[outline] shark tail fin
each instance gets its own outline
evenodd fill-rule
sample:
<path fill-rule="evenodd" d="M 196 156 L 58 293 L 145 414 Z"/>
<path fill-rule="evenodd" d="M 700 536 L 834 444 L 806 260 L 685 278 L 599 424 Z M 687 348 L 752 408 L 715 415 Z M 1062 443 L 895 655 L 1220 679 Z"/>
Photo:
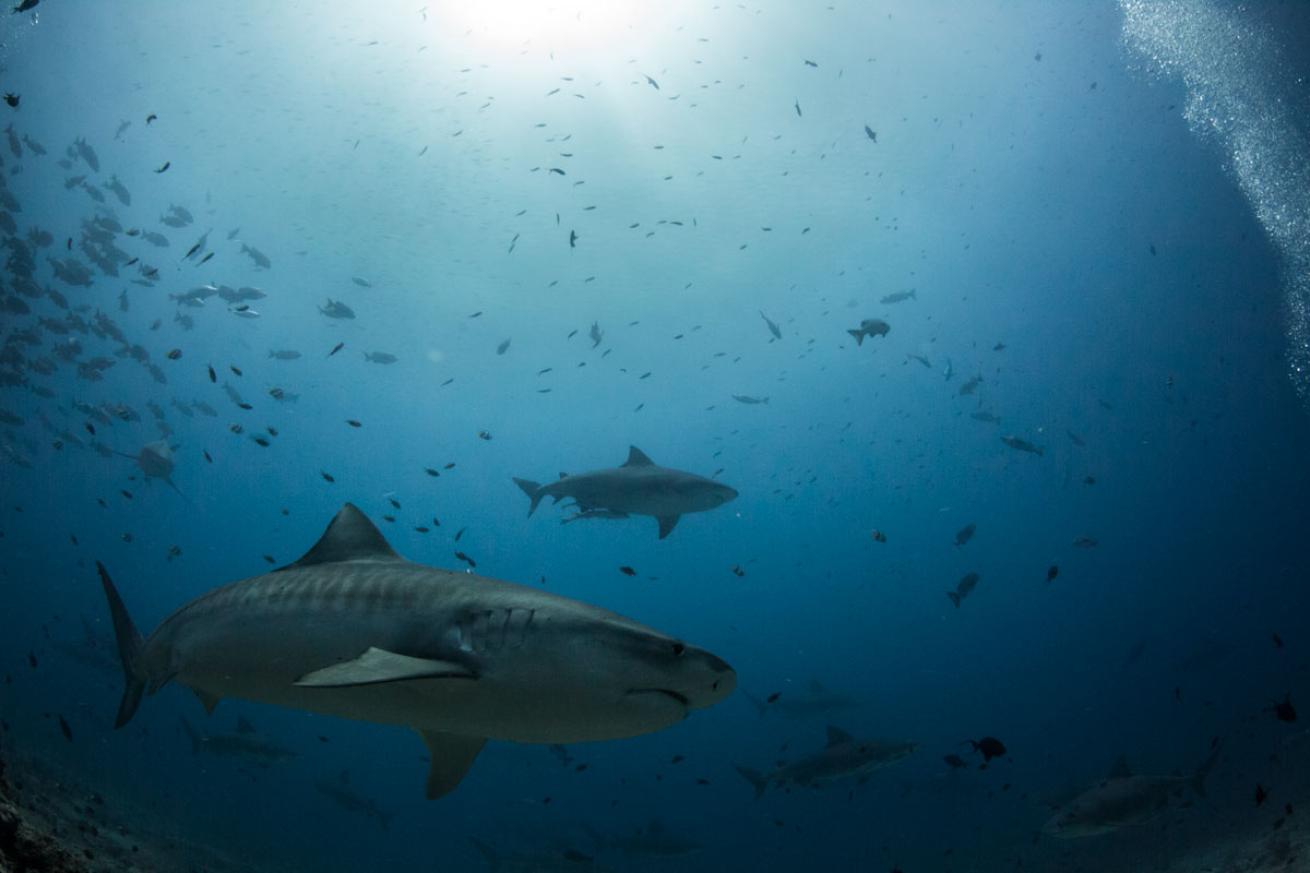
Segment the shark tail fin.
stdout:
<path fill-rule="evenodd" d="M 762 797 L 768 784 L 768 779 L 762 774 L 750 768 L 740 765 L 734 765 L 735 770 L 752 785 L 754 789 L 756 799 Z"/>
<path fill-rule="evenodd" d="M 767 711 L 767 706 L 766 702 L 747 691 L 743 690 L 744 695 L 757 711 L 759 717 L 763 718 Z"/>
<path fill-rule="evenodd" d="M 134 624 L 112 580 L 103 564 L 97 561 L 97 568 L 105 593 L 110 611 L 125 679 L 125 688 L 116 719 L 115 728 L 120 728 L 130 721 L 137 709 L 146 686 L 146 680 L 140 665 L 141 653 L 144 647 L 144 639 Z"/>
<path fill-rule="evenodd" d="M 529 480 L 514 477 L 513 481 L 522 491 L 530 497 L 531 501 L 528 515 L 530 516 L 534 513 L 543 495 L 541 487 L 539 483 Z"/>
<path fill-rule="evenodd" d="M 946 592 L 946 596 L 949 598 L 956 608 L 959 608 L 961 599 L 959 594 L 953 591 L 948 591 L 950 592 Z"/>
<path fill-rule="evenodd" d="M 1206 797 L 1205 783 L 1217 760 L 1222 746 L 1216 742 L 1211 753 L 1199 767 L 1191 779 L 1191 786 L 1200 797 Z"/>
<path fill-rule="evenodd" d="M 864 336 L 863 330 L 857 329 L 848 329 L 847 333 L 854 337 L 857 343 L 857 346 L 861 346 Z"/>

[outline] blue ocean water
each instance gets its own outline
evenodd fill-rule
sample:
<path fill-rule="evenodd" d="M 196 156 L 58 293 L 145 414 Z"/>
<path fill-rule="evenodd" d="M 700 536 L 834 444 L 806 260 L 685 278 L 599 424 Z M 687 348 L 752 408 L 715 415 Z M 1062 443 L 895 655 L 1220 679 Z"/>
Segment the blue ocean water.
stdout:
<path fill-rule="evenodd" d="M 1171 0 L 1088 3 L 775 3 L 115 4 L 46 0 L 3 21 L 4 206 L 0 381 L 2 583 L 0 753 L 102 797 L 140 836 L 239 870 L 789 870 L 952 871 L 1204 869 L 1198 858 L 1268 855 L 1268 869 L 1296 869 L 1310 778 L 1306 730 L 1275 707 L 1307 695 L 1310 185 L 1305 6 Z M 112 729 L 123 681 L 95 562 L 106 565 L 142 632 L 205 591 L 297 560 L 347 500 L 359 506 L 407 559 L 538 587 L 611 609 L 716 653 L 738 673 L 730 698 L 649 736 L 558 748 L 491 742 L 449 797 L 424 799 L 425 747 L 411 731 L 230 699 L 211 714 L 176 684 L 147 697 L 129 726 Z M 738 490 L 724 507 L 685 515 L 663 540 L 652 517 L 580 518 L 547 500 L 532 516 L 514 477 L 543 481 L 624 463 L 630 448 Z M 1146 819 L 1071 840 L 1042 831 L 1054 812 L 1107 778 L 1121 755 L 1136 773 L 1187 776 L 1219 749 L 1203 797 L 1181 787 Z M 821 752 L 831 724 L 855 736 L 918 743 L 907 759 L 820 785 L 770 784 L 759 799 L 737 766 L 766 772 Z M 161 438 L 175 450 L 171 482 L 146 481 L 132 457 Z M 252 737 L 289 755 L 221 754 L 188 734 Z M 175 299 L 206 285 L 264 292 L 246 301 Z M 986 763 L 971 741 L 999 738 L 1007 752 Z M 865 318 L 885 321 L 885 334 L 853 339 Z M 328 301 L 345 302 L 354 318 L 327 318 Z"/>

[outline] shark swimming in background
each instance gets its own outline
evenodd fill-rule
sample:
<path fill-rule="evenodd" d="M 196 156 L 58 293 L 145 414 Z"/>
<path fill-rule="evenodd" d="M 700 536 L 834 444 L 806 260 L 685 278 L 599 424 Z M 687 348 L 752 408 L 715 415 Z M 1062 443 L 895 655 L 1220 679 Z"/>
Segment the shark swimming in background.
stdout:
<path fill-rule="evenodd" d="M 683 514 L 714 509 L 736 498 L 739 494 L 735 489 L 699 475 L 657 465 L 637 447 L 631 446 L 627 461 L 621 466 L 572 475 L 563 475 L 557 480 L 544 485 L 518 477 L 513 480 L 531 499 L 529 517 L 534 512 L 543 497 L 552 497 L 556 503 L 565 498 L 572 498 L 582 514 L 603 510 L 609 513 L 654 516 L 659 523 L 659 539 L 667 537 Z M 622 517 L 610 514 L 604 517 Z"/>
<path fill-rule="evenodd" d="M 842 729 L 829 725 L 827 729 L 827 744 L 821 751 L 779 767 L 766 775 L 737 764 L 734 769 L 754 786 L 756 798 L 762 796 L 770 783 L 784 788 L 791 785 L 805 787 L 819 787 L 847 778 L 856 778 L 862 783 L 873 772 L 901 761 L 915 752 L 919 745 L 911 742 L 856 739 Z"/>
<path fill-rule="evenodd" d="M 233 697 L 352 719 L 409 726 L 422 735 L 430 754 L 427 797 L 440 797 L 457 787 L 488 739 L 546 744 L 626 738 L 660 730 L 724 699 L 735 688 L 736 674 L 726 662 L 709 652 L 599 607 L 511 583 L 414 564 L 399 556 L 361 510 L 347 502 L 312 549 L 292 565 L 210 591 L 178 609 L 147 638 L 140 635 L 104 565 L 96 563 L 109 606 L 126 683 L 115 726 L 128 724 L 145 694 L 174 681 L 192 689 L 210 712 L 223 697 Z"/>
<path fill-rule="evenodd" d="M 1066 839 L 1101 835 L 1150 821 L 1167 810 L 1183 806 L 1191 794 L 1205 797 L 1205 783 L 1218 758 L 1220 749 L 1216 745 L 1203 763 L 1191 775 L 1165 776 L 1149 776 L 1132 773 L 1124 762 L 1120 762 L 1110 776 L 1082 793 L 1059 809 L 1046 823 L 1042 831 L 1049 836 Z"/>
<path fill-rule="evenodd" d="M 160 479 L 164 481 L 178 493 L 183 494 L 170 477 L 175 466 L 174 449 L 166 440 L 159 440 L 145 444 L 136 455 L 118 452 L 120 456 L 134 460 L 146 479 Z"/>

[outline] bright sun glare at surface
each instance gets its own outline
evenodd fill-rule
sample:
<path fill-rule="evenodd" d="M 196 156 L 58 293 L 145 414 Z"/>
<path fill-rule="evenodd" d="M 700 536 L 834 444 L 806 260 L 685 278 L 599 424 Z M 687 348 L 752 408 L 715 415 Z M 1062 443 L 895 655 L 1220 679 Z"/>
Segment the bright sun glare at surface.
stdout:
<path fill-rule="evenodd" d="M 533 47 L 553 50 L 571 50 L 622 47 L 625 32 L 640 20 L 643 5 L 629 0 L 581 0 L 560 4 L 530 0 L 459 0 L 436 8 L 458 32 L 467 34 L 490 48 L 509 50 Z"/>

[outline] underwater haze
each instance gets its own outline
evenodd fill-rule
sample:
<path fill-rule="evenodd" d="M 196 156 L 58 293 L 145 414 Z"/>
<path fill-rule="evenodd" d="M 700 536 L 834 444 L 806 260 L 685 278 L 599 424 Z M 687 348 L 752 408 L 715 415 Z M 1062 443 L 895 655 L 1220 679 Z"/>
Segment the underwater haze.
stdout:
<path fill-rule="evenodd" d="M 17 0 L 0 27 L 0 592 L 0 869 L 276 871 L 1069 871 L 1310 871 L 1310 735 L 1296 710 L 1310 699 L 1310 5 L 1209 0 L 661 3 L 637 0 L 201 3 Z"/>

